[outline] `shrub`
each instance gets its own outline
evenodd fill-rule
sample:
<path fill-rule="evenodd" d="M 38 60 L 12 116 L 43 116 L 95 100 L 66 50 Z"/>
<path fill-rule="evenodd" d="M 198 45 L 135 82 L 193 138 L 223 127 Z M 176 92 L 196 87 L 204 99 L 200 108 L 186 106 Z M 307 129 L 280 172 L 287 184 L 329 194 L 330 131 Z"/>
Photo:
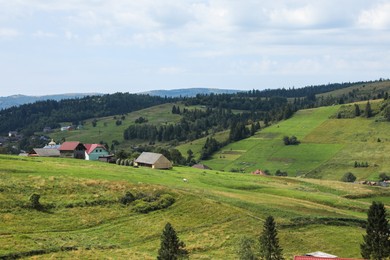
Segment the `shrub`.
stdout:
<path fill-rule="evenodd" d="M 30 203 L 30 206 L 34 209 L 38 210 L 42 210 L 43 207 L 42 206 L 39 201 L 40 197 L 40 195 L 35 193 L 31 195 L 29 199 Z"/>
<path fill-rule="evenodd" d="M 300 141 L 296 138 L 298 137 L 293 136 L 289 137 L 288 136 L 284 136 L 283 139 L 284 144 L 287 145 L 296 145 L 300 144 Z"/>
<path fill-rule="evenodd" d="M 162 209 L 167 208 L 172 205 L 175 201 L 175 200 L 171 195 L 167 194 L 163 194 L 163 195 L 156 197 L 146 197 L 142 199 L 136 200 L 134 205 L 133 210 L 139 213 L 147 213 L 153 211 Z"/>
<path fill-rule="evenodd" d="M 119 202 L 124 205 L 128 205 L 129 204 L 135 200 L 135 196 L 130 192 L 128 190 L 124 196 L 119 199 Z"/>
<path fill-rule="evenodd" d="M 345 173 L 343 177 L 342 176 L 341 181 L 346 182 L 354 182 L 356 180 L 356 176 L 352 173 L 350 172 L 346 172 L 348 173 Z"/>

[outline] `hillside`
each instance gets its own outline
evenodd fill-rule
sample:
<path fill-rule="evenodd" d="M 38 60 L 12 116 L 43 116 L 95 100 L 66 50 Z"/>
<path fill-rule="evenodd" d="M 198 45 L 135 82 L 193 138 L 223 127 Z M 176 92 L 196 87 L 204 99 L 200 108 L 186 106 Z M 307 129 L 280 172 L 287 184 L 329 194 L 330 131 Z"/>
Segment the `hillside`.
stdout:
<path fill-rule="evenodd" d="M 267 177 L 217 171 L 203 171 L 179 166 L 169 171 L 152 170 L 147 168 L 134 168 L 96 162 L 65 159 L 26 158 L 0 155 L 0 219 L 0 257 L 11 256 L 35 256 L 34 259 L 55 258 L 81 258 L 154 259 L 157 253 L 161 231 L 166 222 L 170 221 L 189 250 L 191 259 L 236 259 L 235 246 L 239 238 L 246 235 L 255 239 L 260 232 L 263 220 L 272 213 L 278 224 L 280 243 L 283 248 L 286 259 L 291 259 L 293 255 L 316 251 L 323 251 L 345 257 L 360 257 L 359 248 L 364 230 L 361 226 L 366 218 L 366 212 L 372 200 L 380 200 L 389 205 L 389 189 L 354 184 L 310 179 Z M 148 196 L 167 193 L 174 197 L 176 202 L 170 207 L 145 214 L 135 212 L 135 205 L 123 206 L 117 201 L 127 191 Z M 39 193 L 44 210 L 39 211 L 29 207 L 29 196 L 33 193 Z M 189 182 L 183 182 L 182 178 L 187 178 Z"/>
<path fill-rule="evenodd" d="M 96 118 L 85 120 L 82 129 L 62 132 L 59 129 L 48 135 L 58 142 L 64 139 L 69 141 L 74 140 L 80 141 L 86 143 L 105 142 L 111 145 L 114 139 L 120 143 L 117 147 L 117 149 L 129 149 L 131 145 L 141 144 L 146 143 L 142 140 L 124 141 L 123 132 L 130 125 L 134 125 L 137 118 L 142 117 L 147 119 L 148 123 L 157 125 L 166 124 L 171 124 L 176 123 L 180 120 L 181 116 L 176 114 L 171 114 L 173 103 L 168 103 L 136 111 L 122 115 L 115 115 L 113 116 Z M 121 120 L 121 125 L 116 124 L 117 120 Z M 96 121 L 96 127 L 92 124 L 95 119 Z M 68 124 L 64 122 L 63 125 Z"/>
<path fill-rule="evenodd" d="M 256 169 L 269 170 L 273 174 L 278 170 L 286 171 L 291 176 L 301 176 L 339 180 L 344 173 L 351 172 L 355 174 L 359 180 L 377 180 L 379 172 L 390 173 L 390 163 L 385 157 L 390 151 L 390 140 L 387 135 L 390 130 L 390 123 L 383 121 L 378 121 L 378 117 L 366 118 L 362 116 L 354 118 L 337 118 L 338 112 L 354 105 L 339 105 L 312 109 L 300 110 L 292 118 L 273 125 L 258 132 L 252 137 L 230 144 L 214 155 L 212 159 L 204 163 L 215 169 L 229 171 L 235 170 L 249 172 Z M 302 142 L 298 145 L 285 146 L 282 140 L 284 136 L 295 136 Z M 368 162 L 369 167 L 355 168 L 354 161 L 361 162 Z M 374 107 L 379 105 L 379 101 L 372 103 Z M 366 101 L 359 104 L 362 110 Z"/>
<path fill-rule="evenodd" d="M 38 101 L 53 100 L 60 101 L 58 100 L 68 99 L 81 98 L 87 96 L 92 96 L 103 95 L 100 93 L 71 93 L 67 94 L 48 95 L 40 96 L 36 96 L 18 95 L 14 95 L 10 96 L 0 97 L 0 110 L 8 108 L 13 106 L 17 106 L 25 104 L 37 102 Z"/>
<path fill-rule="evenodd" d="M 187 88 L 183 89 L 161 90 L 155 90 L 144 92 L 141 93 L 143 94 L 147 94 L 155 96 L 168 97 L 194 97 L 198 94 L 200 94 L 204 95 L 213 93 L 216 94 L 233 94 L 242 91 L 242 90 L 225 89 L 207 88 Z"/>

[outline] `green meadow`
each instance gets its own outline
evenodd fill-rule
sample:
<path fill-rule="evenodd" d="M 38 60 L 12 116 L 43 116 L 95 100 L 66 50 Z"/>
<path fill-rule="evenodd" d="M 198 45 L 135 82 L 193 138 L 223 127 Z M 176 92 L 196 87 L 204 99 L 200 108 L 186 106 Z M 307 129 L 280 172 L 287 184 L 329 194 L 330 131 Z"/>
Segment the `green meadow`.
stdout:
<path fill-rule="evenodd" d="M 269 215 L 273 215 L 278 225 L 280 243 L 283 248 L 286 259 L 309 252 L 322 251 L 344 257 L 360 257 L 359 245 L 362 241 L 363 227 L 367 210 L 372 200 L 379 200 L 390 206 L 389 189 L 335 181 L 289 177 L 256 176 L 249 174 L 199 170 L 186 167 L 175 167 L 171 170 L 153 170 L 149 168 L 135 168 L 103 163 L 68 159 L 30 158 L 0 155 L 0 258 L 13 256 L 40 259 L 54 258 L 71 259 L 77 258 L 86 259 L 155 259 L 159 245 L 161 232 L 166 222 L 171 222 L 181 239 L 186 243 L 191 259 L 237 259 L 235 252 L 237 242 L 243 235 L 257 239 L 261 231 L 264 219 Z M 145 213 L 136 212 L 133 204 L 125 206 L 119 203 L 119 199 L 128 191 L 134 194 L 169 194 L 175 198 L 175 203 L 167 208 Z M 30 207 L 29 196 L 34 193 L 41 195 L 40 203 L 45 207 L 40 211 Z M 189 182 L 183 182 L 184 177 Z"/>
<path fill-rule="evenodd" d="M 96 118 L 97 122 L 94 128 L 92 124 L 94 118 L 85 121 L 81 130 L 66 131 L 62 132 L 58 129 L 49 136 L 59 143 L 63 139 L 70 141 L 80 141 L 84 143 L 94 143 L 102 141 L 111 145 L 113 140 L 117 140 L 120 144 L 119 149 L 127 149 L 131 144 L 144 143 L 143 141 L 131 141 L 133 142 L 124 141 L 123 134 L 124 130 L 128 128 L 131 125 L 135 124 L 135 120 L 141 116 L 147 119 L 149 123 L 157 125 L 177 123 L 182 116 L 170 113 L 174 104 L 168 103 L 137 111 L 126 114 L 100 118 Z M 116 120 L 122 120 L 122 125 L 116 125 Z M 120 118 L 124 116 L 123 120 Z M 67 126 L 67 123 L 63 124 Z"/>
<path fill-rule="evenodd" d="M 251 137 L 228 145 L 215 154 L 212 159 L 203 163 L 214 169 L 228 171 L 252 172 L 256 169 L 268 170 L 273 174 L 277 169 L 288 172 L 289 176 L 300 176 L 338 180 L 347 172 L 351 172 L 357 176 L 359 180 L 376 180 L 381 172 L 390 173 L 390 163 L 388 159 L 390 152 L 390 139 L 387 135 L 390 131 L 390 124 L 375 117 L 369 119 L 362 117 L 336 119 L 338 111 L 348 109 L 354 105 L 350 105 L 323 107 L 298 111 L 291 119 L 283 121 L 261 130 Z M 301 144 L 286 146 L 283 142 L 283 136 L 294 136 L 300 140 Z M 355 161 L 361 163 L 368 163 L 368 167 L 354 167 Z M 373 108 L 378 107 L 379 102 L 373 102 Z M 360 103 L 361 109 L 364 109 L 364 103 Z"/>

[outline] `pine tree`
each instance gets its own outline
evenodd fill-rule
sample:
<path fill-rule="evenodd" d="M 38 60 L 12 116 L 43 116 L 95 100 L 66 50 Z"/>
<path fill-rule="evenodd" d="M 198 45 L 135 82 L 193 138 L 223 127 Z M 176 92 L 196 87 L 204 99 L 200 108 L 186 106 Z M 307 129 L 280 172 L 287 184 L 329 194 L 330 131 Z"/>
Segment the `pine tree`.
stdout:
<path fill-rule="evenodd" d="M 373 202 L 369 209 L 367 222 L 366 233 L 363 237 L 364 242 L 360 245 L 362 257 L 366 259 L 373 259 L 378 260 L 387 259 L 387 257 L 390 257 L 390 232 L 388 220 L 386 218 L 386 210 L 383 203 L 379 202 Z"/>
<path fill-rule="evenodd" d="M 368 101 L 365 108 L 365 116 L 368 118 L 372 116 L 372 111 L 371 106 L 369 101 Z"/>
<path fill-rule="evenodd" d="M 176 234 L 176 232 L 170 223 L 168 222 L 165 226 L 165 227 L 161 236 L 161 243 L 157 258 L 159 260 L 169 260 L 184 259 L 188 258 L 188 252 L 185 248 L 185 246 L 184 242 L 180 241 Z"/>
<path fill-rule="evenodd" d="M 355 116 L 358 117 L 361 115 L 360 108 L 358 104 L 353 105 L 355 106 Z"/>
<path fill-rule="evenodd" d="M 261 259 L 266 260 L 283 260 L 282 249 L 279 245 L 279 241 L 277 237 L 277 231 L 273 216 L 269 216 L 266 220 L 263 227 L 263 231 L 261 235 L 259 240 L 260 242 L 260 253 Z"/>

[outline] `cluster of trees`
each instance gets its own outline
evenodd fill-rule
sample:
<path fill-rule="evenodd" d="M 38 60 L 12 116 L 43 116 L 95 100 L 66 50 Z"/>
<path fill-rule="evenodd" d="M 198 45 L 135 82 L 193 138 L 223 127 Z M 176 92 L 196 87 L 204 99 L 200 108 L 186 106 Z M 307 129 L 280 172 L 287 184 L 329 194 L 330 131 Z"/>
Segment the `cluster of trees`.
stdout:
<path fill-rule="evenodd" d="M 224 145 L 223 144 L 219 142 L 214 138 L 212 137 L 208 137 L 203 147 L 202 147 L 200 159 L 203 160 L 209 159 L 211 155 Z"/>
<path fill-rule="evenodd" d="M 284 136 L 283 139 L 284 144 L 287 145 L 297 145 L 301 142 L 297 139 L 298 138 L 294 136 L 288 137 L 288 136 Z"/>
<path fill-rule="evenodd" d="M 355 161 L 354 166 L 356 168 L 364 167 L 363 168 L 369 167 L 369 166 L 368 162 L 359 162 Z"/>
<path fill-rule="evenodd" d="M 136 124 L 140 124 L 148 122 L 148 119 L 141 116 L 142 117 L 137 118 L 135 121 Z"/>

